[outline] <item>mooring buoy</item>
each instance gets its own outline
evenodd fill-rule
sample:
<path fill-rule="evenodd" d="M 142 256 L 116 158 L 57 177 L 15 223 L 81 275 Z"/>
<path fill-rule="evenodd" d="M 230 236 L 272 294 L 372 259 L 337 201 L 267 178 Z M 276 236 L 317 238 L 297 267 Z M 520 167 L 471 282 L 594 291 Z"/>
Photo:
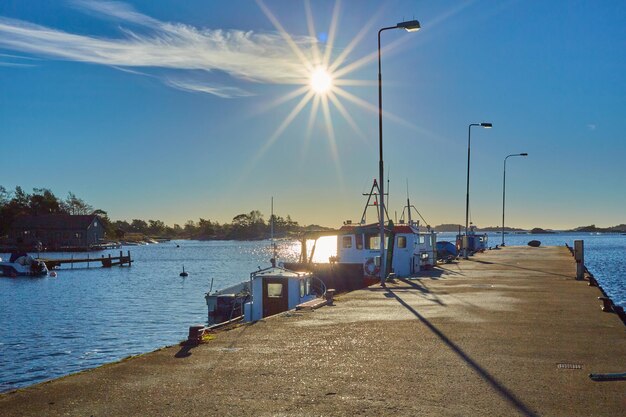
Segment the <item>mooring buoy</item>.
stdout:
<path fill-rule="evenodd" d="M 185 272 L 184 265 L 183 266 L 183 270 L 179 275 L 182 277 L 186 277 L 189 275 L 187 274 L 189 273 Z"/>

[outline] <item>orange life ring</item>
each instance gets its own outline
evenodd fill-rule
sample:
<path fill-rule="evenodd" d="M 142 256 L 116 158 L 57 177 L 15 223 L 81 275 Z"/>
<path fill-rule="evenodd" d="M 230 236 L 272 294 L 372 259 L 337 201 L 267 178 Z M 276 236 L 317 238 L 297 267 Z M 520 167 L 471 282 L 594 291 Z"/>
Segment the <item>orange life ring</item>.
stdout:
<path fill-rule="evenodd" d="M 380 271 L 380 267 L 376 265 L 374 258 L 368 258 L 366 262 L 364 264 L 364 271 L 366 275 L 373 276 L 378 276 Z"/>

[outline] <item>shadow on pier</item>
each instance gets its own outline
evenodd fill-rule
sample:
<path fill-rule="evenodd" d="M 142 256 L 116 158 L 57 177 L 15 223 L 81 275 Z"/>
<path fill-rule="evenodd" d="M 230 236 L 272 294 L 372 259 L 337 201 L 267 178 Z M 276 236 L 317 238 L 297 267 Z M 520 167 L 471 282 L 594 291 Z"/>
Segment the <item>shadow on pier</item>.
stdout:
<path fill-rule="evenodd" d="M 503 398 L 516 408 L 522 415 L 529 417 L 538 417 L 538 414 L 534 412 L 485 369 L 482 367 L 457 345 L 451 340 L 439 329 L 401 298 L 394 292 L 397 288 L 386 288 L 386 295 L 390 298 L 394 298 L 405 308 L 410 312 L 448 347 L 457 355 L 469 366 Z"/>

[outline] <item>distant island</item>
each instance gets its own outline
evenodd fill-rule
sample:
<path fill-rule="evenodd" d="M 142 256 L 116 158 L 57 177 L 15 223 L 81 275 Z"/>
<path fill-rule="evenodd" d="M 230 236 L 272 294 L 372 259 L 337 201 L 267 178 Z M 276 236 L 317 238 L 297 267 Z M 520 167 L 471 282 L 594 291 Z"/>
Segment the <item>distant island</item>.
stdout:
<path fill-rule="evenodd" d="M 626 233 L 626 224 L 622 224 L 610 227 L 605 228 L 597 227 L 593 225 L 579 227 L 572 230 L 572 231 L 577 232 L 605 233 Z"/>
<path fill-rule="evenodd" d="M 505 227 L 504 231 L 508 233 L 552 234 L 560 233 L 574 233 L 578 232 L 599 233 L 626 233 L 626 224 L 621 224 L 615 226 L 603 228 L 594 225 L 577 227 L 572 229 L 560 230 L 545 229 L 537 227 L 530 229 L 524 229 L 512 227 Z M 443 224 L 434 227 L 433 229 L 437 232 L 459 232 L 459 230 L 463 233 L 465 229 L 463 225 L 453 224 Z M 476 230 L 480 232 L 502 232 L 502 226 L 490 226 L 488 227 L 477 227 Z"/>

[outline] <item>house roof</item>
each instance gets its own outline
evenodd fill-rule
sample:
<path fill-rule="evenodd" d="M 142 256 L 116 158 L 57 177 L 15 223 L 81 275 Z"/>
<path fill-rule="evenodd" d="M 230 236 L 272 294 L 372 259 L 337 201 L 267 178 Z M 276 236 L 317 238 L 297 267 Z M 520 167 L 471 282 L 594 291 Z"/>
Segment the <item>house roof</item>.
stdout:
<path fill-rule="evenodd" d="M 11 227 L 13 229 L 18 229 L 59 230 L 87 230 L 97 216 L 95 215 L 75 215 L 55 214 L 53 215 L 25 216 L 18 217 L 13 223 Z"/>

